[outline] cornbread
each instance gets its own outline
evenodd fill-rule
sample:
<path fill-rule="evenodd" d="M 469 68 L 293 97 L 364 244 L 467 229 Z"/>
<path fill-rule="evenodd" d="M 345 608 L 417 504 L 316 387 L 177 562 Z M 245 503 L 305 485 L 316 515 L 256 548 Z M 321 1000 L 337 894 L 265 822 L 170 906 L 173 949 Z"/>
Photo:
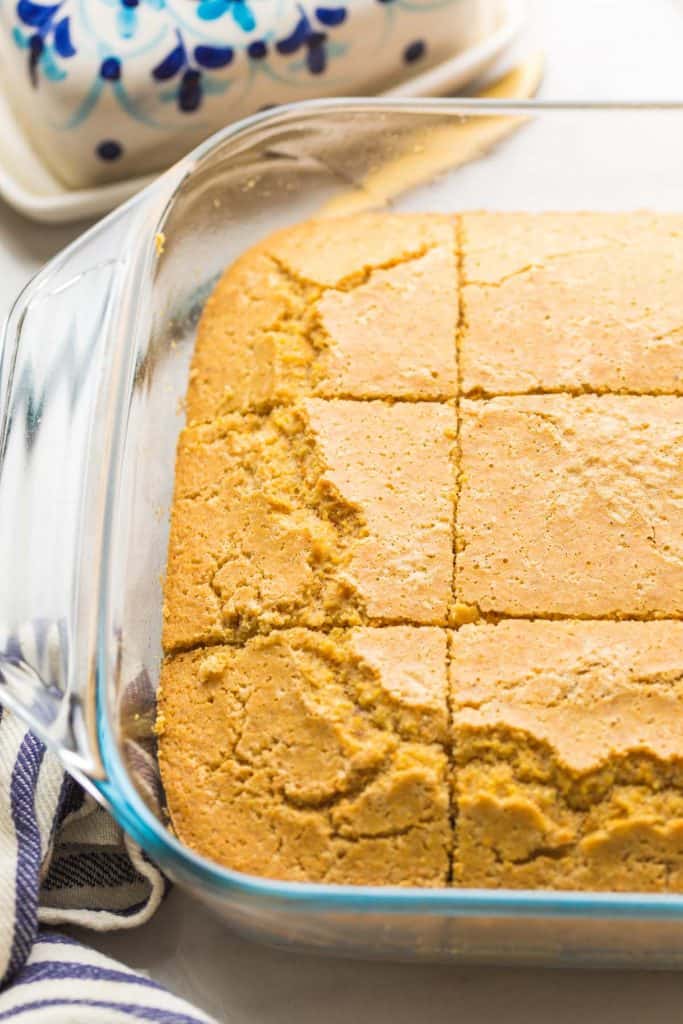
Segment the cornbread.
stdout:
<path fill-rule="evenodd" d="M 445 740 L 448 727 L 446 711 L 446 638 L 443 630 L 423 628 L 417 641 L 414 627 L 362 628 L 328 635 L 297 629 L 252 638 L 242 646 L 215 646 L 176 655 L 166 662 L 160 700 L 161 738 L 160 763 L 174 825 L 181 839 L 206 855 L 243 871 L 286 879 L 374 884 L 414 882 L 423 885 L 443 885 L 447 881 L 451 840 Z"/>
<path fill-rule="evenodd" d="M 453 705 L 454 789 L 457 814 L 454 881 L 464 886 L 545 887 L 568 889 L 639 889 L 646 892 L 683 887 L 683 622 L 507 621 L 494 625 L 465 625 L 452 638 L 450 683 Z"/>
<path fill-rule="evenodd" d="M 640 618 L 682 614 L 683 602 L 683 398 L 673 397 L 542 395 L 461 402 L 461 484 L 458 517 L 458 552 L 455 589 L 459 600 L 495 615 Z"/>
<path fill-rule="evenodd" d="M 451 217 L 364 215 L 336 221 L 332 232 L 329 221 L 312 222 L 273 236 L 229 267 L 207 302 L 198 333 L 187 399 L 188 422 L 205 421 L 232 410 L 262 410 L 304 396 L 436 399 L 453 397 L 457 389 L 454 337 L 458 317 L 454 223 Z"/>
<path fill-rule="evenodd" d="M 680 280 L 683 273 L 683 215 L 640 213 L 620 214 L 572 213 L 545 214 L 479 213 L 462 215 L 461 237 L 463 257 L 462 303 L 465 324 L 460 345 L 463 392 L 491 395 L 540 391 L 663 393 L 683 394 L 683 322 L 681 318 Z"/>
<path fill-rule="evenodd" d="M 186 430 L 180 440 L 177 468 L 176 497 L 167 569 L 164 644 L 168 650 L 223 640 L 233 641 L 272 627 L 348 625 L 377 621 L 445 624 L 451 597 L 453 476 L 450 457 L 455 431 L 455 411 L 449 404 L 332 401 L 305 399 L 295 407 L 279 408 L 267 415 L 233 414 Z"/>
<path fill-rule="evenodd" d="M 178 456 L 165 589 L 163 651 L 158 714 L 159 760 L 172 827 L 185 844 L 228 867 L 266 877 L 331 883 L 683 891 L 683 300 L 683 216 L 640 214 L 465 213 L 459 216 L 371 214 L 309 222 L 266 239 L 228 268 L 208 300 L 198 332 Z"/>

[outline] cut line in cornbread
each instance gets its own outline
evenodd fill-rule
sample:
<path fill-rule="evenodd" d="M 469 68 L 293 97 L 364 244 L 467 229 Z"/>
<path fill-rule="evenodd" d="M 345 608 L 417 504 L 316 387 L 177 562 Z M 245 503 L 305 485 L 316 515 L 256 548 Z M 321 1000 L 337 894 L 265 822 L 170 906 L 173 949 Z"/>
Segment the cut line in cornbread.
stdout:
<path fill-rule="evenodd" d="M 683 891 L 683 622 L 552 622 L 508 621 L 494 625 L 467 625 L 451 636 L 450 678 L 455 766 L 454 801 L 457 816 L 454 879 L 461 886 L 652 891 Z"/>
<path fill-rule="evenodd" d="M 296 407 L 278 409 L 266 417 L 233 415 L 183 432 L 179 446 L 165 594 L 164 648 L 170 650 L 223 640 L 235 642 L 253 633 L 295 625 L 321 627 L 378 621 L 446 624 L 451 597 L 453 480 L 450 455 L 455 429 L 455 410 L 447 404 L 328 401 L 309 398 Z"/>
<path fill-rule="evenodd" d="M 274 878 L 359 884 L 444 885 L 447 879 L 450 837 L 446 754 L 438 741 L 446 738 L 446 640 L 444 630 L 391 627 L 319 634 L 299 629 L 257 637 L 240 647 L 220 646 L 174 655 L 163 665 L 159 706 L 159 762 L 175 832 L 193 849 L 233 869 Z M 421 651 L 421 660 L 402 658 L 409 649 Z"/>
<path fill-rule="evenodd" d="M 457 529 L 456 600 L 494 615 L 645 618 L 682 615 L 683 603 L 683 399 L 677 397 L 581 396 L 545 395 L 461 402 L 461 470 Z"/>
<path fill-rule="evenodd" d="M 630 213 L 481 213 L 461 215 L 463 329 L 460 345 L 463 393 L 503 394 L 545 391 L 661 393 L 683 394 L 683 306 L 680 283 L 683 273 L 683 214 Z"/>
<path fill-rule="evenodd" d="M 332 397 L 433 399 L 450 398 L 456 394 L 455 331 L 458 318 L 456 268 L 455 218 L 436 215 L 365 215 L 359 217 L 314 221 L 280 232 L 248 251 L 226 271 L 207 302 L 199 326 L 187 400 L 188 422 L 203 422 L 230 411 L 265 410 L 303 396 L 319 394 Z"/>

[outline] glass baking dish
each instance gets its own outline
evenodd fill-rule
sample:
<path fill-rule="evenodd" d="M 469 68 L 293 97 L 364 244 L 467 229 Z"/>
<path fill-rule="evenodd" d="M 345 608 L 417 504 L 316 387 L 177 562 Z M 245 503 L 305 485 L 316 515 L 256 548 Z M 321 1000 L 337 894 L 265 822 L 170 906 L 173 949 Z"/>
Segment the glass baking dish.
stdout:
<path fill-rule="evenodd" d="M 25 289 L 8 317 L 0 375 L 0 701 L 23 717 L 165 871 L 243 932 L 285 946 L 360 956 L 520 964 L 670 966 L 683 964 L 683 896 L 344 887 L 278 882 L 242 875 L 208 862 L 181 845 L 166 826 L 155 758 L 154 695 L 159 671 L 162 592 L 175 452 L 195 325 L 204 299 L 219 270 L 265 233 L 308 216 L 386 205 L 402 210 L 452 211 L 471 208 L 544 209 L 683 209 L 683 104 L 586 105 L 460 101 L 341 100 L 313 102 L 252 117 L 214 137 L 53 260 Z"/>

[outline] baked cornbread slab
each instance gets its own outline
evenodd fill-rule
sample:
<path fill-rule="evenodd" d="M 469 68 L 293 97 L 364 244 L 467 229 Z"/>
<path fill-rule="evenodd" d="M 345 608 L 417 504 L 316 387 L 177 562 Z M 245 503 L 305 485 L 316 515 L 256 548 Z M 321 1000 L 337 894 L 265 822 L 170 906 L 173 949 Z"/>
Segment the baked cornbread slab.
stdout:
<path fill-rule="evenodd" d="M 454 881 L 465 886 L 652 891 L 683 890 L 683 622 L 553 622 L 507 621 L 494 625 L 465 626 L 452 636 L 450 671 L 455 760 L 454 783 L 457 819 Z"/>
<path fill-rule="evenodd" d="M 463 275 L 461 292 L 464 326 L 460 343 L 462 384 L 465 394 L 498 394 L 543 391 L 661 393 L 683 394 L 683 305 L 680 282 L 683 271 L 683 215 L 645 213 L 485 213 L 463 214 L 460 229 Z"/>
<path fill-rule="evenodd" d="M 180 437 L 165 591 L 163 661 L 159 695 L 159 760 L 172 825 L 183 843 L 230 868 L 273 878 L 334 883 L 683 891 L 683 301 L 683 217 L 656 214 L 466 214 L 457 216 L 372 214 L 303 224 L 268 238 L 226 271 L 209 300 L 200 324 L 187 401 L 188 425 Z"/>
<path fill-rule="evenodd" d="M 448 878 L 451 838 L 447 773 L 446 636 L 443 630 L 392 627 L 320 634 L 299 629 L 253 638 L 242 646 L 219 646 L 176 655 L 164 663 L 159 705 L 160 767 L 175 830 L 187 845 L 236 870 L 283 879 L 362 884 L 444 885 Z"/>
<path fill-rule="evenodd" d="M 455 219 L 436 215 L 365 215 L 356 218 L 310 222 L 277 234 L 250 251 L 227 270 L 207 302 L 199 328 L 187 399 L 188 422 L 201 422 L 233 410 L 263 410 L 308 394 L 328 397 L 446 399 L 456 394 L 455 331 L 458 319 L 456 265 Z"/>
<path fill-rule="evenodd" d="M 649 618 L 683 614 L 683 398 L 672 396 L 590 396 L 544 395 L 461 402 L 459 507 L 457 513 L 458 548 L 455 586 L 458 601 L 477 607 L 483 615 Z"/>
<path fill-rule="evenodd" d="M 378 621 L 446 624 L 451 599 L 453 488 L 451 453 L 455 435 L 455 411 L 449 404 L 328 401 L 309 399 L 264 416 L 235 414 L 185 431 L 180 441 L 166 583 L 164 645 L 167 650 L 221 640 L 234 641 L 259 631 L 296 625 L 316 627 Z"/>

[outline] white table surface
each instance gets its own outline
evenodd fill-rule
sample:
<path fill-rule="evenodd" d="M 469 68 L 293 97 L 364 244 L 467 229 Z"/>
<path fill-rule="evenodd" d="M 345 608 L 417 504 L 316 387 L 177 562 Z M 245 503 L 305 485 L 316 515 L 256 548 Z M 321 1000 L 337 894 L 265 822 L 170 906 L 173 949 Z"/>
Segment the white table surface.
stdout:
<path fill-rule="evenodd" d="M 357 963 L 282 953 L 243 942 L 176 889 L 151 923 L 133 932 L 81 937 L 106 952 L 145 972 L 224 1021 L 236 1024 L 413 1024 L 418 1021 L 476 1024 L 505 1020 L 507 1024 L 575 1024 L 579 1021 L 619 1024 L 669 1022 L 683 1017 L 683 974 L 519 970 Z M 541 95 L 565 98 L 683 98 L 683 4 L 671 0 L 536 0 L 535 34 L 548 54 L 548 69 Z M 0 203 L 0 317 L 4 315 L 17 291 L 44 262 L 79 233 L 85 225 L 53 228 L 29 224 Z M 517 48 L 518 54 L 534 42 L 527 37 Z"/>

